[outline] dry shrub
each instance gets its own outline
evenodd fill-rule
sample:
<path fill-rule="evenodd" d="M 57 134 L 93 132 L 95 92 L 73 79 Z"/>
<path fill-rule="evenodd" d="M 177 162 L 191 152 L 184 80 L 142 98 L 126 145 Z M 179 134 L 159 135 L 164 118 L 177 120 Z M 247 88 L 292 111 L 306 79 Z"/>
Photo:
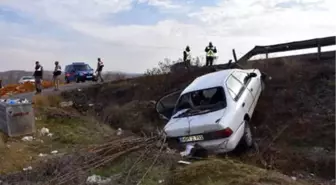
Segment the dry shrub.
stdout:
<path fill-rule="evenodd" d="M 121 128 L 125 130 L 130 130 L 135 133 L 141 133 L 143 132 L 147 134 L 155 132 L 157 128 L 161 126 L 162 123 L 154 109 L 154 104 L 149 102 L 133 101 L 121 106 L 116 105 L 112 105 L 104 109 L 103 115 L 104 121 L 110 125 L 114 128 Z"/>
<path fill-rule="evenodd" d="M 59 105 L 62 101 L 62 97 L 58 95 L 35 95 L 33 98 L 33 104 L 38 107 L 58 107 Z"/>

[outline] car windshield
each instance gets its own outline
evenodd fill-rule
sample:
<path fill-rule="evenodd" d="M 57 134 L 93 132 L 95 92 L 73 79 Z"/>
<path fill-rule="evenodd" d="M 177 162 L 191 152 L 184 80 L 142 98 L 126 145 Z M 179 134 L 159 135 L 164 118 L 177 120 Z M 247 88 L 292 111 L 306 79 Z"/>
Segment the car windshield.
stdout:
<path fill-rule="evenodd" d="M 91 70 L 90 66 L 86 64 L 87 65 L 75 65 L 73 66 L 76 71 L 84 71 Z"/>
<path fill-rule="evenodd" d="M 188 110 L 177 116 L 178 117 L 190 116 L 190 114 L 194 115 L 197 114 L 201 114 L 214 111 L 225 108 L 226 106 L 226 102 L 225 95 L 224 91 L 222 87 L 215 87 L 213 88 L 206 89 L 190 92 L 182 95 L 179 99 L 174 111 L 174 114 L 183 110 Z"/>

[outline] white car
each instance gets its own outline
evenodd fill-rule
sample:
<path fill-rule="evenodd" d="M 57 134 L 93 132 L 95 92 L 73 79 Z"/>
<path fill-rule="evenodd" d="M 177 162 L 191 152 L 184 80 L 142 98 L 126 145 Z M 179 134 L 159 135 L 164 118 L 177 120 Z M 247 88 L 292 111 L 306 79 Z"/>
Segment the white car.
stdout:
<path fill-rule="evenodd" d="M 253 115 L 257 103 L 261 94 L 264 89 L 264 75 L 257 69 L 251 69 L 247 70 L 239 69 L 229 69 L 207 74 L 197 78 L 182 91 L 178 91 L 167 95 L 160 99 L 157 103 L 156 108 L 162 118 L 169 120 L 165 126 L 164 131 L 167 137 L 168 144 L 176 144 L 183 147 L 194 145 L 213 153 L 224 153 L 232 151 L 239 145 L 246 149 L 252 146 L 253 140 L 249 123 Z"/>
<path fill-rule="evenodd" d="M 20 84 L 22 84 L 28 82 L 35 83 L 35 78 L 32 76 L 24 76 L 20 78 L 19 83 Z"/>

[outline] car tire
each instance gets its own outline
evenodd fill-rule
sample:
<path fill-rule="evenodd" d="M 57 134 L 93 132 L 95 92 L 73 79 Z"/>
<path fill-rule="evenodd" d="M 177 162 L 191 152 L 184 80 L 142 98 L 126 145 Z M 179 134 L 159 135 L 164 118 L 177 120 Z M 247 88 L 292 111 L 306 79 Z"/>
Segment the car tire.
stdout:
<path fill-rule="evenodd" d="M 80 81 L 80 80 L 77 76 L 76 78 L 76 83 L 79 83 Z"/>
<path fill-rule="evenodd" d="M 265 84 L 264 80 L 261 80 L 261 91 L 263 92 L 265 89 Z"/>
<path fill-rule="evenodd" d="M 244 128 L 245 127 L 244 129 L 244 133 L 237 146 L 235 150 L 235 151 L 239 153 L 245 151 L 246 151 L 252 147 L 254 142 L 252 132 L 250 125 L 248 121 L 245 121 L 244 126 L 245 124 Z"/>
<path fill-rule="evenodd" d="M 66 83 L 69 84 L 70 82 L 68 78 L 65 78 Z"/>

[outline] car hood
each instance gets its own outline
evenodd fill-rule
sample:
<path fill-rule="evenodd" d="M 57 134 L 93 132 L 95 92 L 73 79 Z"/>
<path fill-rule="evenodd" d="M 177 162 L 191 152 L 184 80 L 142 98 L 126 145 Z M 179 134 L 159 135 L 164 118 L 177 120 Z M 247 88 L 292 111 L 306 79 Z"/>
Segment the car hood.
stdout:
<path fill-rule="evenodd" d="M 223 116 L 226 110 L 227 109 L 222 109 L 217 111 L 211 112 L 204 114 L 196 115 L 187 117 L 177 118 L 173 118 L 168 122 L 164 128 L 164 130 L 168 137 L 175 137 L 182 136 L 191 135 L 209 132 L 218 130 L 223 129 L 221 125 L 219 123 L 220 120 Z"/>

